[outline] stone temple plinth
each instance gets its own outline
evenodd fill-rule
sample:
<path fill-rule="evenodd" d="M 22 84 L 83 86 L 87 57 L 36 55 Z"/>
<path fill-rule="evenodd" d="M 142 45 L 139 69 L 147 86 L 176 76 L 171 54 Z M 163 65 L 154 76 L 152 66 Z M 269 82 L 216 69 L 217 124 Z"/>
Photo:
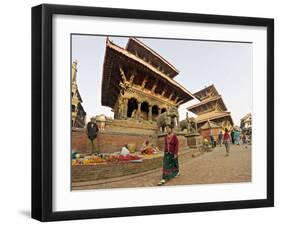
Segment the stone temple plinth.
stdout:
<path fill-rule="evenodd" d="M 186 137 L 188 147 L 193 148 L 198 148 L 202 143 L 202 138 L 199 133 L 191 133 L 193 134 L 189 134 L 185 135 L 185 139 Z"/>

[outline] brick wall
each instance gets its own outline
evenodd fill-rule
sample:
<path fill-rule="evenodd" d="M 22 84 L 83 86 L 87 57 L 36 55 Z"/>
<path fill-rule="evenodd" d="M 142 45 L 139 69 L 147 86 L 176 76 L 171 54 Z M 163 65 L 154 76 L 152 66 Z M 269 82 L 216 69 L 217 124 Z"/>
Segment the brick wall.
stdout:
<path fill-rule="evenodd" d="M 111 153 L 115 152 L 120 151 L 123 146 L 127 144 L 131 144 L 135 145 L 138 151 L 145 140 L 148 140 L 152 143 L 156 144 L 157 140 L 156 135 L 139 133 L 134 133 L 130 132 L 130 133 L 107 131 L 101 131 L 103 132 L 99 132 L 97 139 L 97 146 L 99 151 L 105 153 Z M 80 153 L 84 153 L 91 150 L 91 145 L 90 141 L 87 136 L 85 130 L 79 129 L 81 130 L 76 130 L 78 129 L 72 131 L 72 149 Z"/>
<path fill-rule="evenodd" d="M 203 129 L 205 130 L 200 130 L 200 135 L 204 138 L 210 139 L 211 131 L 210 129 Z M 221 130 L 221 128 L 212 128 L 212 134 L 216 140 L 217 138 L 218 140 L 218 135 Z"/>
<path fill-rule="evenodd" d="M 136 146 L 136 150 L 139 151 L 144 141 L 149 140 L 151 144 L 156 144 L 160 151 L 164 151 L 164 136 L 158 137 L 156 131 L 152 128 L 145 128 L 141 126 L 133 128 L 122 127 L 118 124 L 116 123 L 107 127 L 104 131 L 99 131 L 97 139 L 97 146 L 99 151 L 103 153 L 111 153 L 115 152 L 120 151 L 123 146 L 127 144 L 132 144 L 132 146 Z M 90 152 L 91 148 L 91 144 L 87 136 L 85 129 L 72 129 L 72 149 L 80 153 Z M 182 134 L 177 134 L 179 141 L 179 146 L 180 150 L 188 149 L 186 137 Z M 130 124 L 126 126 L 131 126 Z M 148 126 L 152 127 L 151 125 Z"/>
<path fill-rule="evenodd" d="M 103 152 L 108 153 L 120 151 L 122 147 L 126 145 L 127 144 L 131 144 L 135 146 L 136 146 L 136 150 L 140 150 L 141 147 L 144 141 L 148 140 L 152 143 L 156 144 L 156 137 L 155 135 L 136 133 L 122 133 L 107 132 L 103 133 L 100 133 L 97 141 L 99 149 Z"/>
<path fill-rule="evenodd" d="M 80 153 L 85 153 L 87 150 L 89 146 L 89 140 L 86 133 L 84 129 L 73 129 L 72 132 L 72 150 L 74 150 Z"/>

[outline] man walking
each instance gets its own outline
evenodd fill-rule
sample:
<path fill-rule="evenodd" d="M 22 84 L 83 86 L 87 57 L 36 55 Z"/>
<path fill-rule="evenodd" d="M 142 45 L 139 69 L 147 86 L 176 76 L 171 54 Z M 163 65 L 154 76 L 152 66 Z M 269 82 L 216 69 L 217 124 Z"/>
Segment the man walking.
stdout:
<path fill-rule="evenodd" d="M 218 141 L 219 139 L 220 148 L 222 146 L 223 136 L 223 134 L 221 130 L 218 136 Z"/>
<path fill-rule="evenodd" d="M 232 128 L 231 135 L 231 140 L 234 145 L 235 140 L 234 137 L 234 135 L 235 133 L 233 129 Z"/>
<path fill-rule="evenodd" d="M 98 134 L 99 129 L 96 123 L 96 121 L 94 117 L 92 117 L 90 122 L 88 122 L 87 127 L 87 132 L 86 130 L 89 139 L 90 139 L 92 147 L 91 150 L 91 154 L 94 154 L 94 152 L 98 153 L 97 147 L 97 143 L 96 139 Z"/>

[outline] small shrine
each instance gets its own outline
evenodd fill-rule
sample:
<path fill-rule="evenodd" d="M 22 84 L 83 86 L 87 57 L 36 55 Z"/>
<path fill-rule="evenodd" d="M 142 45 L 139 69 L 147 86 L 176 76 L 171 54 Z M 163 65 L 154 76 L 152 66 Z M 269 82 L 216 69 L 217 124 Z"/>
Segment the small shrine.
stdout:
<path fill-rule="evenodd" d="M 218 136 L 221 130 L 222 130 L 221 126 L 220 126 L 213 122 L 209 120 L 202 126 L 201 125 L 200 131 L 199 129 L 200 133 L 200 135 L 204 138 L 205 138 L 209 139 L 211 135 L 212 136 L 217 140 L 218 138 Z"/>

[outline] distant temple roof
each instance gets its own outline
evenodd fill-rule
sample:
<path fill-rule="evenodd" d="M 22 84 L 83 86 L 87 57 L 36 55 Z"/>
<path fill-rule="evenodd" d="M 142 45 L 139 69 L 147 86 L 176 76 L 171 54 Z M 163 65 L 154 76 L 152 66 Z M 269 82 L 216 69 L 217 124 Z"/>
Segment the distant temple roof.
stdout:
<path fill-rule="evenodd" d="M 190 111 L 199 116 L 196 119 L 197 123 L 203 123 L 208 121 L 209 120 L 215 120 L 223 118 L 228 118 L 232 125 L 233 125 L 233 121 L 231 115 L 232 114 L 228 111 L 226 106 L 223 100 L 221 95 L 218 92 L 214 85 L 213 84 L 211 85 L 206 87 L 198 91 L 193 94 L 196 98 L 200 100 L 200 102 L 187 108 Z"/>
<path fill-rule="evenodd" d="M 247 114 L 243 117 L 239 120 L 241 121 L 251 120 L 252 115 L 253 114 L 249 113 Z"/>
<path fill-rule="evenodd" d="M 194 96 L 201 101 L 207 98 L 214 96 L 218 96 L 219 94 L 217 90 L 213 84 L 211 85 L 206 87 L 194 93 Z M 209 93 L 209 96 L 205 95 L 208 93 Z"/>
<path fill-rule="evenodd" d="M 106 48 L 103 67 L 102 90 L 102 105 L 108 106 L 113 108 L 121 89 L 119 85 L 121 79 L 119 67 L 122 66 L 124 70 L 130 71 L 135 71 L 136 78 L 132 81 L 135 82 L 143 80 L 145 76 L 151 83 L 157 81 L 155 80 L 162 82 L 158 86 L 159 89 L 167 89 L 166 97 L 171 95 L 173 100 L 177 99 L 177 103 L 182 104 L 190 100 L 194 99 L 194 97 L 191 92 L 190 92 L 181 85 L 174 80 L 168 75 L 163 71 L 151 64 L 151 62 L 147 62 L 144 58 L 139 57 L 128 50 L 121 47 L 115 44 L 107 38 L 106 44 Z M 157 59 L 161 64 L 160 66 L 164 68 L 163 64 L 164 65 L 174 71 L 174 76 L 176 72 L 169 63 L 162 58 L 158 54 Z M 140 45 L 138 40 L 130 38 L 126 48 L 133 50 L 135 47 L 135 45 Z M 150 50 L 147 54 L 152 54 L 150 47 L 149 50 Z M 153 56 L 157 54 L 153 51 Z M 156 62 L 156 56 L 154 61 Z M 145 52 L 143 50 L 143 55 Z"/>
<path fill-rule="evenodd" d="M 217 112 L 211 111 L 213 112 L 210 112 L 200 115 L 196 118 L 197 123 L 201 123 L 209 120 L 212 120 L 224 117 L 229 117 L 232 123 L 233 125 L 233 123 L 230 112 Z"/>
<path fill-rule="evenodd" d="M 213 122 L 209 120 L 204 124 L 202 124 L 204 125 L 200 127 L 201 130 L 208 129 L 216 128 L 220 128 L 222 127 Z"/>
<path fill-rule="evenodd" d="M 196 110 L 198 110 L 198 108 L 209 103 L 215 102 L 217 101 L 223 111 L 227 111 L 227 109 L 225 105 L 221 96 L 222 95 L 217 95 L 219 96 L 216 96 L 205 99 L 201 102 L 197 104 L 193 105 L 189 107 L 188 106 L 188 110 L 189 110 L 195 113 L 196 115 Z"/>

